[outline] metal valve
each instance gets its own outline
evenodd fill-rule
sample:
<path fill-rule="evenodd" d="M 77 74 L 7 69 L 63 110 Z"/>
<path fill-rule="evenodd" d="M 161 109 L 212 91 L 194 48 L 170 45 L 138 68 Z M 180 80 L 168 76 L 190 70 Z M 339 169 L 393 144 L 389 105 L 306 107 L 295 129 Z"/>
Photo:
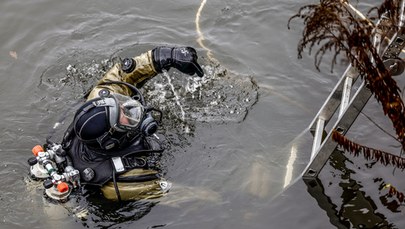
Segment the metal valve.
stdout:
<path fill-rule="evenodd" d="M 43 185 L 45 189 L 49 189 L 53 187 L 54 184 L 53 183 L 51 179 L 48 179 L 44 181 L 43 184 Z"/>

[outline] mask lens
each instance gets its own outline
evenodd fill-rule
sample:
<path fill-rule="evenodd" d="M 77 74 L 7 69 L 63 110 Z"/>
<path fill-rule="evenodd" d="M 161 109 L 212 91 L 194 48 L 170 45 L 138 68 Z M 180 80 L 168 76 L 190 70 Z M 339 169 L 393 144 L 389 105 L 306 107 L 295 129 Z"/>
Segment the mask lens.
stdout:
<path fill-rule="evenodd" d="M 143 107 L 140 103 L 139 101 L 133 99 L 128 96 L 126 96 L 118 94 L 114 94 L 119 110 L 114 112 L 117 112 L 118 118 L 117 123 L 118 127 L 128 130 L 135 129 L 133 128 L 138 127 L 138 126 L 141 121 L 143 117 L 144 108 Z"/>
<path fill-rule="evenodd" d="M 121 125 L 132 127 L 136 127 L 140 122 L 142 117 L 143 110 L 141 107 L 127 106 L 122 106 L 121 109 L 121 114 L 120 119 L 119 121 Z"/>

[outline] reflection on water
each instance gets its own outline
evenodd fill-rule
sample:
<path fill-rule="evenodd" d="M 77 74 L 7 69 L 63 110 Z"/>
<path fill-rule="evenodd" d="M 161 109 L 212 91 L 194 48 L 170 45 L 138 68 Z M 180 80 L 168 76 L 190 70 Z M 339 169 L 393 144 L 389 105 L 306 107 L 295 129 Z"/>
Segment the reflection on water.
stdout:
<path fill-rule="evenodd" d="M 361 185 L 361 181 L 356 180 L 351 177 L 351 174 L 356 173 L 352 170 L 347 168 L 346 164 L 348 160 L 341 151 L 336 151 L 331 155 L 330 162 L 331 166 L 336 170 L 336 175 L 340 181 L 338 183 L 339 190 L 334 190 L 334 192 L 340 194 L 341 200 L 337 203 L 335 198 L 332 198 L 325 193 L 324 185 L 331 186 L 331 184 L 322 184 L 321 180 L 317 179 L 313 180 L 306 180 L 308 191 L 317 201 L 320 207 L 327 213 L 331 223 L 338 228 L 397 228 L 393 224 L 388 222 L 385 216 L 377 211 L 377 206 L 372 198 L 364 191 L 364 187 Z"/>

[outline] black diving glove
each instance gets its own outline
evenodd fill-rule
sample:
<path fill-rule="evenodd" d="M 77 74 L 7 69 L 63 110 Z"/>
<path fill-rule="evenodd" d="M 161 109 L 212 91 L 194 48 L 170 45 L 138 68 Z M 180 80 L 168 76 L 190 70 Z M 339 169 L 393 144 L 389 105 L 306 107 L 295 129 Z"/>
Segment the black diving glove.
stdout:
<path fill-rule="evenodd" d="M 191 47 L 177 47 L 173 48 L 169 47 L 158 47 L 152 50 L 152 54 L 154 66 L 158 73 L 162 73 L 163 70 L 168 70 L 173 67 L 186 74 L 191 75 L 196 74 L 201 78 L 204 74 L 203 70 L 197 62 L 198 57 L 195 49 Z"/>

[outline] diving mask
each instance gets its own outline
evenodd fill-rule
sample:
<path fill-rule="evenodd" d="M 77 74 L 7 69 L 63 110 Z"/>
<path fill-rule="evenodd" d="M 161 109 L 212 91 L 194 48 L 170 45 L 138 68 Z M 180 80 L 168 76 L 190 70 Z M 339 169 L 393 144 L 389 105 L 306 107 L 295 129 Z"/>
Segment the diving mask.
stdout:
<path fill-rule="evenodd" d="M 135 100 L 128 96 L 113 93 L 110 98 L 114 99 L 114 106 L 108 106 L 109 120 L 111 127 L 118 131 L 123 132 L 134 130 L 139 127 L 139 126 L 142 121 L 144 114 L 144 108 L 139 101 Z"/>
<path fill-rule="evenodd" d="M 144 116 L 144 108 L 142 104 L 138 101 L 128 96 L 123 95 L 115 93 L 113 93 L 99 100 L 93 102 L 95 106 L 100 107 L 106 107 L 108 112 L 108 117 L 109 123 L 111 128 L 117 131 L 122 132 L 132 131 L 137 129 L 142 121 Z"/>

